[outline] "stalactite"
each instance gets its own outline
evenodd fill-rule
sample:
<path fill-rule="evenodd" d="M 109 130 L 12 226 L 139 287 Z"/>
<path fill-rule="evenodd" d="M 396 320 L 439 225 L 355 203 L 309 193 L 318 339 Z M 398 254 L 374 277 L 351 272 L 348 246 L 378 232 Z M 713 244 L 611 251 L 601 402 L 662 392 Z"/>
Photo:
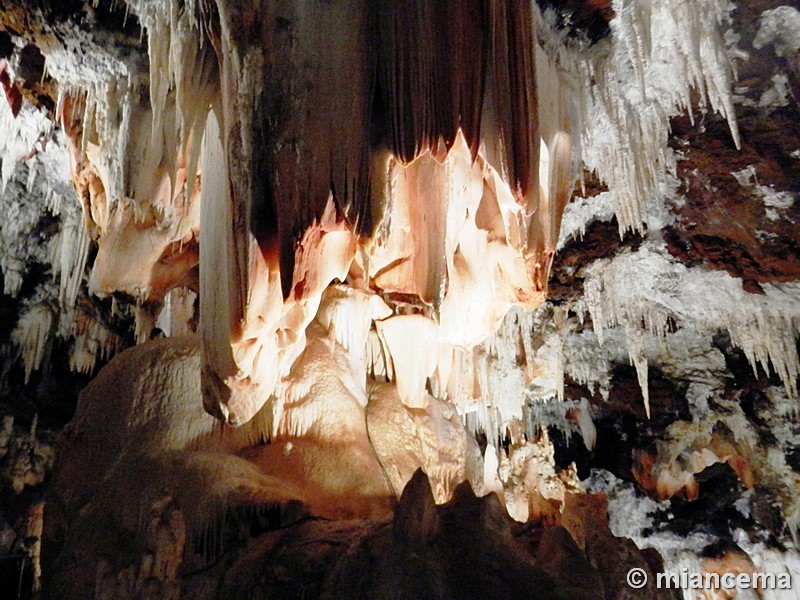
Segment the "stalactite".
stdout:
<path fill-rule="evenodd" d="M 641 335 L 651 335 L 662 339 L 666 337 L 670 318 L 712 331 L 728 330 L 733 344 L 743 350 L 755 371 L 758 364 L 768 372 L 771 366 L 779 376 L 790 396 L 797 397 L 796 381 L 800 370 L 800 364 L 795 341 L 798 335 L 797 321 L 800 311 L 794 283 L 765 285 L 765 296 L 748 295 L 737 280 L 722 272 L 709 273 L 687 268 L 673 261 L 662 251 L 654 247 L 643 247 L 636 253 L 625 252 L 614 260 L 595 263 L 585 284 L 585 300 L 599 343 L 603 345 L 605 329 L 620 326 L 631 329 L 628 339 L 634 343 L 628 346 L 641 383 L 645 382 L 646 362 L 638 342 Z M 709 280 L 713 281 L 715 294 L 708 295 Z"/>
<path fill-rule="evenodd" d="M 339 212 L 331 195 L 321 218 L 311 224 L 295 248 L 294 267 L 291 279 L 294 283 L 290 297 L 282 299 L 278 261 L 267 262 L 250 232 L 234 231 L 235 220 L 227 182 L 230 171 L 223 159 L 223 148 L 215 116 L 211 113 L 205 136 L 202 170 L 214 183 L 202 187 L 201 229 L 206 232 L 200 262 L 201 294 L 201 323 L 206 359 L 203 373 L 207 409 L 231 422 L 243 424 L 258 411 L 277 387 L 303 349 L 305 342 L 305 329 L 315 316 L 323 290 L 335 279 L 345 279 L 355 252 L 355 237 Z M 243 245 L 248 247 L 252 261 L 242 272 L 236 250 Z M 221 288 L 214 281 L 221 276 L 226 285 Z M 218 252 L 222 246 L 233 251 Z"/>
<path fill-rule="evenodd" d="M 52 331 L 54 319 L 53 312 L 46 306 L 34 305 L 28 308 L 19 320 L 11 337 L 21 350 L 25 371 L 25 382 L 28 382 L 33 371 L 38 370 L 45 355 Z"/>
<path fill-rule="evenodd" d="M 537 286 L 546 289 L 552 259 L 556 249 L 563 213 L 572 193 L 580 151 L 579 108 L 577 104 L 579 92 L 575 84 L 567 74 L 563 73 L 541 48 L 536 45 L 536 83 L 538 90 L 538 120 L 541 139 L 537 169 L 539 174 L 539 207 L 532 219 L 527 242 L 528 252 L 532 254 L 535 272 L 534 278 Z"/>
<path fill-rule="evenodd" d="M 66 215 L 58 239 L 58 250 L 52 264 L 57 267 L 59 275 L 59 300 L 62 306 L 68 309 L 74 307 L 82 284 L 84 280 L 84 272 L 89 251 L 90 240 L 80 214 L 70 210 Z"/>
<path fill-rule="evenodd" d="M 378 332 L 385 347 L 386 354 L 391 357 L 396 382 L 400 398 L 405 405 L 411 407 L 420 407 L 424 397 L 427 378 L 433 375 L 438 357 L 438 338 L 436 325 L 432 320 L 421 315 L 401 315 L 389 318 L 376 324 Z"/>
<path fill-rule="evenodd" d="M 580 385 L 587 386 L 592 394 L 599 393 L 604 400 L 608 400 L 611 384 L 611 366 L 612 360 L 608 353 L 607 348 L 600 345 L 593 331 L 589 330 L 578 334 L 566 331 L 563 347 L 564 351 L 565 373 Z"/>
<path fill-rule="evenodd" d="M 488 4 L 490 37 L 489 80 L 491 115 L 485 120 L 497 129 L 490 134 L 485 128 L 483 134 L 490 162 L 497 156 L 499 162 L 493 163 L 503 175 L 520 203 L 525 209 L 527 215 L 533 214 L 538 208 L 538 172 L 540 143 L 537 106 L 538 94 L 536 79 L 536 56 L 535 51 L 537 42 L 532 4 L 526 2 L 508 4 L 502 1 L 490 0 Z"/>
<path fill-rule="evenodd" d="M 586 166 L 609 185 L 621 234 L 628 230 L 640 230 L 645 213 L 643 208 L 659 196 L 659 188 L 665 176 L 674 170 L 674 159 L 665 151 L 669 128 L 669 117 L 681 111 L 692 109 L 692 90 L 696 91 L 701 110 L 708 104 L 728 121 L 734 142 L 738 147 L 739 139 L 731 95 L 732 70 L 727 48 L 718 30 L 728 18 L 729 6 L 724 2 L 695 3 L 684 0 L 661 0 L 651 3 L 616 0 L 612 6 L 617 17 L 611 21 L 612 36 L 594 47 L 577 51 L 559 35 L 547 12 L 538 22 L 546 25 L 539 28 L 543 47 L 556 61 L 563 73 L 579 85 L 577 127 L 581 132 L 581 157 Z"/>
<path fill-rule="evenodd" d="M 67 98 L 78 98 L 84 109 L 82 117 L 78 117 L 81 124 L 79 147 L 97 168 L 103 183 L 108 201 L 111 207 L 125 198 L 129 178 L 127 154 L 129 150 L 131 119 L 134 108 L 131 89 L 131 82 L 128 74 L 115 74 L 102 81 L 76 82 L 60 87 L 58 103 L 60 113 Z"/>
<path fill-rule="evenodd" d="M 374 366 L 376 360 L 383 360 L 383 355 L 367 359 L 368 339 L 373 322 L 390 317 L 393 312 L 377 294 L 371 294 L 342 285 L 332 285 L 325 290 L 315 319 L 332 334 L 336 341 L 346 353 L 355 373 L 359 374 L 366 373 L 368 366 Z"/>
<path fill-rule="evenodd" d="M 39 161 L 35 159 L 16 169 L 14 177 L 10 181 L 4 192 L 0 194 L 0 208 L 5 218 L 0 221 L 0 269 L 3 279 L 3 294 L 16 298 L 21 291 L 27 268 L 26 263 L 32 259 L 45 262 L 50 249 L 42 245 L 26 244 L 26 238 L 36 227 L 40 217 L 35 207 L 34 200 L 40 192 L 39 188 L 29 191 L 26 185 L 29 172 L 41 168 Z M 40 177 L 43 183 L 45 178 Z"/>
<path fill-rule="evenodd" d="M 188 288 L 175 288 L 167 294 L 157 318 L 156 324 L 167 337 L 183 335 L 195 330 L 195 318 L 197 294 Z"/>
<path fill-rule="evenodd" d="M 238 373 L 229 342 L 231 335 L 239 337 L 239 330 L 236 324 L 241 318 L 242 301 L 240 295 L 245 274 L 237 272 L 232 245 L 232 219 L 224 157 L 221 135 L 216 115 L 212 110 L 209 114 L 204 135 L 201 168 L 206 181 L 201 190 L 201 213 L 200 224 L 204 241 L 201 247 L 200 264 L 200 289 L 201 305 L 200 320 L 205 362 L 211 371 L 203 370 L 203 377 L 225 377 Z M 222 285 L 217 285 L 216 280 L 221 280 Z"/>
<path fill-rule="evenodd" d="M 650 419 L 650 407 L 648 377 L 648 363 L 644 348 L 643 333 L 637 326 L 627 321 L 623 323 L 623 328 L 630 359 L 636 370 L 638 382 L 642 393 L 646 416 Z"/>
<path fill-rule="evenodd" d="M 411 234 L 413 241 L 413 261 L 415 288 L 422 301 L 433 306 L 435 314 L 438 315 L 447 290 L 447 256 L 446 239 L 448 231 L 447 220 L 450 198 L 448 192 L 447 183 L 458 176 L 449 172 L 452 168 L 449 161 L 444 169 L 430 154 L 425 154 L 404 170 L 404 177 L 400 177 L 395 190 L 396 194 L 405 196 L 410 217 Z"/>
<path fill-rule="evenodd" d="M 47 139 L 52 129 L 52 124 L 45 113 L 37 109 L 27 101 L 22 102 L 20 112 L 15 115 L 4 94 L 0 99 L 0 130 L 3 134 L 0 144 L 0 193 L 4 193 L 6 188 L 21 160 L 31 155 L 37 148 L 37 143 Z M 6 61 L 1 59 L 0 66 L 4 66 Z"/>
<path fill-rule="evenodd" d="M 241 218 L 258 241 L 262 253 L 270 254 L 277 243 L 284 298 L 291 293 L 295 246 L 303 232 L 314 220 L 321 217 L 331 194 L 344 214 L 356 225 L 367 221 L 368 115 L 370 91 L 367 44 L 367 14 L 362 1 L 356 0 L 306 13 L 289 6 L 264 8 L 263 23 L 269 23 L 270 31 L 263 31 L 267 46 L 261 50 L 239 48 L 239 15 L 221 6 L 222 43 L 221 77 L 225 136 L 234 201 L 243 205 Z M 341 41 L 333 49 L 321 47 L 315 40 L 333 35 Z M 253 171 L 262 168 L 268 179 L 264 182 L 254 180 Z M 248 249 L 242 247 L 236 260 L 245 265 Z M 273 23 L 283 23 L 283 29 L 271 30 Z M 270 56 L 267 64 L 264 51 Z"/>
<path fill-rule="evenodd" d="M 91 316 L 79 311 L 75 319 L 74 334 L 74 342 L 70 351 L 69 362 L 71 370 L 78 373 L 91 374 L 94 370 L 98 360 L 106 360 L 126 347 L 126 342 L 116 333 L 110 330 L 107 326 Z"/>
<path fill-rule="evenodd" d="M 378 33 L 379 85 L 390 147 L 394 154 L 407 163 L 428 150 L 439 157 L 454 144 L 459 128 L 464 133 L 473 156 L 477 154 L 480 141 L 480 128 L 488 45 L 493 37 L 491 27 L 487 33 L 487 16 L 481 2 L 474 0 L 455 3 L 436 0 L 402 7 L 391 2 L 379 2 L 375 8 L 375 22 Z"/>
<path fill-rule="evenodd" d="M 156 322 L 156 316 L 150 307 L 136 306 L 134 309 L 134 336 L 136 343 L 140 344 L 145 342 L 150 339 L 151 333 L 155 326 Z"/>

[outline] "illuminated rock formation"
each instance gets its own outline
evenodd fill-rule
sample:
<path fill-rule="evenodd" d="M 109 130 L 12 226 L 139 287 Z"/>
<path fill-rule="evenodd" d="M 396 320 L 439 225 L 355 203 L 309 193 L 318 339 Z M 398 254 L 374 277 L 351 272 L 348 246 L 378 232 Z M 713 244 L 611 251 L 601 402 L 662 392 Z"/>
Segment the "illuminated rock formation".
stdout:
<path fill-rule="evenodd" d="M 307 565 L 312 595 L 401 597 L 429 587 L 437 598 L 550 589 L 554 597 L 616 597 L 625 593 L 624 572 L 635 565 L 653 575 L 663 564 L 699 570 L 796 568 L 800 435 L 793 420 L 798 395 L 800 306 L 796 161 L 800 158 L 797 10 L 774 2 L 643 0 L 472 0 L 285 2 L 238 0 L 142 0 L 58 5 L 10 2 L 0 10 L 0 111 L 2 299 L 0 391 L 40 397 L 74 371 L 93 375 L 62 433 L 45 507 L 42 557 L 44 593 L 54 597 L 216 597 L 228 595 L 296 596 Z M 24 428 L 7 425 L 0 447 L 17 448 L 3 466 L 15 494 L 41 486 L 51 458 Z M 41 529 L 38 507 L 18 519 L 17 531 Z M 704 523 L 718 501 L 739 520 Z M 349 549 L 335 557 L 325 544 Z"/>

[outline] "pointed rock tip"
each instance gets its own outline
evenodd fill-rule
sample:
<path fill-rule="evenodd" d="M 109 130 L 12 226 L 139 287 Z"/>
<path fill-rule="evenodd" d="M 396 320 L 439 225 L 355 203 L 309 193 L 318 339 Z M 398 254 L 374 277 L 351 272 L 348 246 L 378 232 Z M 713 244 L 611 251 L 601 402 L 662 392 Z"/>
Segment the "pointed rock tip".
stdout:
<path fill-rule="evenodd" d="M 396 539 L 401 542 L 413 544 L 426 542 L 432 540 L 438 532 L 440 527 L 440 518 L 428 477 L 421 469 L 417 469 L 404 489 L 395 511 L 394 528 L 394 534 Z"/>

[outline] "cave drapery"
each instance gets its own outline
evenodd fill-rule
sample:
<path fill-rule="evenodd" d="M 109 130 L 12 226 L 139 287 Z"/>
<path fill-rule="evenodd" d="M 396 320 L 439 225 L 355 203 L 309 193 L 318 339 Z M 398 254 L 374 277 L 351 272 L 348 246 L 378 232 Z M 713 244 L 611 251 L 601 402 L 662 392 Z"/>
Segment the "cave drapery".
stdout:
<path fill-rule="evenodd" d="M 52 398 L 66 381 L 81 398 L 60 421 L 4 401 L 0 456 L 8 498 L 18 498 L 25 535 L 0 530 L 33 566 L 19 568 L 47 597 L 340 597 L 351 592 L 366 597 L 464 597 L 549 589 L 554 597 L 620 597 L 627 569 L 793 573 L 800 590 L 797 530 L 800 519 L 800 430 L 797 424 L 800 315 L 800 178 L 800 11 L 792 3 L 667 0 L 423 0 L 417 1 L 138 0 L 58 3 L 0 2 L 0 117 L 2 286 L 2 397 Z M 318 543 L 349 550 L 337 558 Z M 668 597 L 649 587 L 636 597 Z"/>

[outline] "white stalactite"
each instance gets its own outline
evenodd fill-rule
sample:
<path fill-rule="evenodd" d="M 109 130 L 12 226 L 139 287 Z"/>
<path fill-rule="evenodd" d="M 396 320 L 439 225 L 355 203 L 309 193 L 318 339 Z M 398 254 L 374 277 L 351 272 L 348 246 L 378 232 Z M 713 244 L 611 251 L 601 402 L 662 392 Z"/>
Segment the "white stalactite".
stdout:
<path fill-rule="evenodd" d="M 74 308 L 85 274 L 85 268 L 90 246 L 90 240 L 80 213 L 75 209 L 65 213 L 61 231 L 60 230 L 57 258 L 52 262 L 59 275 L 59 300 L 62 306 L 68 309 Z"/>
<path fill-rule="evenodd" d="M 610 23 L 612 36 L 592 48 L 577 50 L 567 42 L 546 13 L 539 31 L 544 47 L 579 90 L 578 111 L 571 116 L 578 122 L 571 126 L 581 132 L 580 155 L 586 167 L 608 184 L 618 221 L 621 235 L 628 230 L 641 231 L 647 205 L 659 196 L 658 190 L 665 176 L 675 170 L 674 158 L 666 150 L 670 117 L 691 108 L 692 89 L 698 92 L 701 109 L 708 105 L 727 119 L 737 148 L 739 139 L 731 95 L 732 70 L 727 48 L 719 30 L 728 21 L 730 6 L 723 0 L 693 2 L 689 0 L 659 0 L 652 2 L 615 0 L 612 5 L 616 16 Z"/>
<path fill-rule="evenodd" d="M 764 284 L 764 296 L 751 294 L 743 290 L 740 281 L 723 272 L 684 267 L 654 245 L 645 245 L 637 252 L 624 252 L 611 261 L 601 261 L 589 267 L 585 287 L 584 305 L 589 311 L 598 340 L 602 346 L 606 329 L 622 326 L 627 331 L 628 349 L 642 384 L 646 383 L 646 359 L 643 355 L 640 336 L 666 337 L 670 318 L 679 325 L 705 329 L 710 332 L 725 330 L 730 334 L 732 343 L 743 350 L 754 370 L 759 366 L 769 373 L 770 368 L 777 372 L 790 397 L 798 397 L 796 383 L 800 368 L 800 359 L 797 354 L 796 339 L 800 331 L 800 289 L 796 283 Z"/>
<path fill-rule="evenodd" d="M 25 382 L 28 382 L 33 371 L 38 370 L 44 357 L 52 333 L 54 317 L 52 311 L 45 305 L 33 305 L 27 309 L 19 320 L 16 328 L 12 334 L 12 338 L 21 350 L 25 369 Z"/>

